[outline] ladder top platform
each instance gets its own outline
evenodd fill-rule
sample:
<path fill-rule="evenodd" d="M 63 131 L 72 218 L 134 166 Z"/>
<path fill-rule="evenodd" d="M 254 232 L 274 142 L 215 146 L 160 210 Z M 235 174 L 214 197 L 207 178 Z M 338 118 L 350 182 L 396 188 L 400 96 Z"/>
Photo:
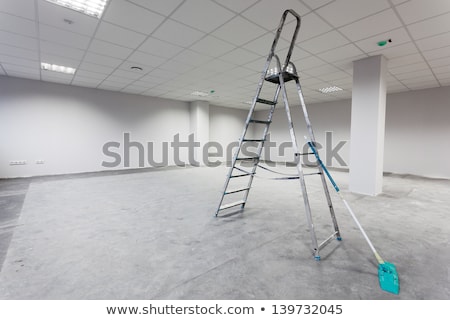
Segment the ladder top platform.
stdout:
<path fill-rule="evenodd" d="M 269 69 L 266 74 L 265 80 L 274 83 L 278 84 L 280 83 L 280 79 L 279 78 L 280 72 L 276 66 L 275 68 Z M 289 66 L 287 69 L 282 72 L 283 77 L 283 81 L 286 82 L 293 80 L 297 80 L 299 78 L 294 68 L 293 68 Z"/>

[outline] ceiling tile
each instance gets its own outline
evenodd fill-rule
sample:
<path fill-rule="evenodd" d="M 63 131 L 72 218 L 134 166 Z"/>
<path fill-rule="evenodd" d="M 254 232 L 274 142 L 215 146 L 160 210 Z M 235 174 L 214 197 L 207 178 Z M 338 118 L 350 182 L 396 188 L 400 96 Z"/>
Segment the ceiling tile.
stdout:
<path fill-rule="evenodd" d="M 150 10 L 161 14 L 165 16 L 167 16 L 177 8 L 184 0 L 156 0 L 151 1 L 147 0 L 126 0 L 137 5 L 141 6 L 142 8 L 146 8 Z"/>
<path fill-rule="evenodd" d="M 235 12 L 239 13 L 243 11 L 258 1 L 259 0 L 248 0 L 244 1 L 240 0 L 229 0 L 225 1 L 215 0 L 213 1 L 220 5 L 221 5 Z"/>
<path fill-rule="evenodd" d="M 164 20 L 163 16 L 149 11 L 128 1 L 120 0 L 116 0 L 110 2 L 102 18 L 102 20 L 110 22 L 128 29 L 148 35 L 150 35 L 160 23 Z M 163 2 L 161 1 L 151 1 L 154 2 Z"/>
<path fill-rule="evenodd" d="M 249 42 L 253 40 L 267 32 L 260 27 L 238 16 L 232 20 L 221 27 L 212 33 L 212 35 L 229 42 L 239 46 Z"/>
<path fill-rule="evenodd" d="M 78 71 L 83 70 L 91 72 L 99 73 L 105 75 L 109 74 L 114 71 L 115 67 L 110 67 L 104 66 L 97 64 L 84 61 L 78 68 L 77 75 L 78 73 Z"/>
<path fill-rule="evenodd" d="M 99 83 L 101 81 L 99 80 L 104 80 L 108 75 L 100 73 L 84 70 L 77 69 L 75 79 L 86 78 L 94 80 Z"/>
<path fill-rule="evenodd" d="M 431 60 L 428 62 L 431 67 L 434 68 L 446 66 L 450 65 L 450 55 L 449 55 L 444 58 L 437 59 L 433 60 Z"/>
<path fill-rule="evenodd" d="M 133 50 L 122 46 L 121 46 L 107 42 L 96 39 L 94 39 L 89 47 L 89 51 L 96 52 L 94 53 L 110 56 L 116 58 L 123 59 L 129 56 L 132 51 Z"/>
<path fill-rule="evenodd" d="M 350 79 L 351 82 L 352 78 L 348 73 L 341 71 L 335 71 L 337 72 L 328 73 L 320 76 L 321 79 L 327 81 L 332 82 L 336 80 L 339 80 L 344 79 L 347 81 Z"/>
<path fill-rule="evenodd" d="M 9 71 L 8 74 L 8 76 L 22 78 L 27 79 L 40 80 L 40 74 L 32 73 L 21 72 L 15 71 Z"/>
<path fill-rule="evenodd" d="M 329 3 L 336 0 L 302 0 L 303 4 L 304 3 L 313 9 L 316 9 Z"/>
<path fill-rule="evenodd" d="M 206 70 L 210 70 L 216 72 L 223 72 L 233 68 L 237 66 L 235 65 L 225 61 L 217 60 L 212 60 L 204 65 L 204 66 L 201 67 L 205 69 Z"/>
<path fill-rule="evenodd" d="M 141 51 L 165 58 L 170 58 L 176 55 L 184 49 L 182 47 L 173 45 L 155 38 L 149 37 L 137 50 Z"/>
<path fill-rule="evenodd" d="M 389 68 L 392 67 L 397 67 L 401 66 L 415 63 L 424 62 L 424 60 L 421 54 L 417 53 L 409 55 L 403 56 L 402 56 L 388 60 L 388 64 Z"/>
<path fill-rule="evenodd" d="M 310 75 L 308 76 L 315 77 L 321 79 L 321 77 L 319 76 L 331 73 L 340 71 L 340 70 L 331 65 L 324 65 L 322 66 L 321 66 L 305 70 L 305 74 Z"/>
<path fill-rule="evenodd" d="M 396 78 L 404 83 L 407 83 L 404 81 L 409 81 L 410 83 L 415 82 L 426 81 L 424 80 L 434 79 L 434 76 L 429 68 L 421 70 L 405 73 L 398 74 L 397 73 Z"/>
<path fill-rule="evenodd" d="M 445 47 L 432 50 L 423 51 L 423 54 L 425 58 L 429 60 L 438 59 L 446 57 L 450 57 L 450 46 L 447 46 Z"/>
<path fill-rule="evenodd" d="M 132 55 L 128 57 L 128 61 L 135 64 L 150 67 L 156 67 L 164 62 L 166 59 L 139 51 L 135 51 Z"/>
<path fill-rule="evenodd" d="M 268 56 L 269 53 L 275 36 L 273 33 L 270 32 L 244 45 L 243 48 L 261 56 Z M 277 45 L 276 50 L 277 51 L 282 50 L 288 47 L 289 47 L 289 42 L 281 38 L 280 38 Z"/>
<path fill-rule="evenodd" d="M 177 61 L 171 60 L 159 66 L 160 69 L 169 71 L 175 74 L 182 74 L 191 70 L 195 68 L 194 66 L 183 63 Z"/>
<path fill-rule="evenodd" d="M 46 25 L 40 24 L 39 27 L 40 38 L 49 41 L 80 49 L 86 49 L 88 46 L 90 41 L 90 37 L 67 31 Z"/>
<path fill-rule="evenodd" d="M 315 12 L 325 19 L 335 27 L 340 27 L 371 15 L 386 9 L 389 8 L 389 3 L 385 0 L 379 0 L 375 1 L 371 0 L 360 0 L 356 1 L 352 0 L 337 0 L 317 10 Z"/>
<path fill-rule="evenodd" d="M 40 41 L 40 46 L 41 52 L 48 53 L 77 60 L 75 59 L 81 60 L 84 55 L 85 51 L 75 48 L 62 45 L 47 41 Z"/>
<path fill-rule="evenodd" d="M 450 46 L 450 32 L 449 32 L 447 33 L 446 33 L 427 38 L 422 39 L 417 41 L 416 42 L 420 50 L 429 50 L 443 47 Z"/>
<path fill-rule="evenodd" d="M 348 44 L 338 48 L 333 49 L 324 53 L 318 55 L 318 57 L 328 62 L 333 62 L 358 56 L 364 53 L 359 49 L 359 48 L 352 44 Z"/>
<path fill-rule="evenodd" d="M 375 51 L 371 52 L 371 55 L 375 55 L 380 54 L 384 55 L 388 60 L 391 59 L 412 54 L 419 52 L 418 51 L 416 47 L 411 41 L 407 43 L 395 46 L 384 48 L 377 51 Z"/>
<path fill-rule="evenodd" d="M 38 3 L 39 21 L 43 24 L 52 26 L 72 32 L 90 36 L 93 34 L 97 26 L 99 20 L 93 17 L 81 13 L 43 0 L 39 0 Z"/>
<path fill-rule="evenodd" d="M 40 70 L 39 66 L 33 68 L 28 66 L 17 65 L 13 64 L 5 63 L 2 62 L 2 66 L 5 71 L 10 75 L 10 74 L 15 72 L 31 74 L 35 75 L 39 75 L 40 74 Z"/>
<path fill-rule="evenodd" d="M 412 0 L 397 6 L 396 9 L 400 15 L 402 19 L 406 24 L 410 24 L 416 22 L 435 16 L 440 15 L 446 12 L 450 12 L 450 2 L 447 0 L 429 0 L 425 1 L 421 0 Z"/>
<path fill-rule="evenodd" d="M 122 63 L 122 60 L 120 59 L 98 54 L 92 52 L 88 52 L 85 56 L 84 58 L 84 62 L 85 62 L 102 66 L 110 67 L 114 68 L 118 66 Z"/>
<path fill-rule="evenodd" d="M 448 72 L 446 73 L 437 74 L 436 76 L 437 78 L 441 83 L 441 81 L 445 81 L 450 80 L 450 72 Z"/>
<path fill-rule="evenodd" d="M 201 32 L 182 24 L 172 20 L 168 19 L 152 34 L 153 37 L 184 47 L 188 47 L 195 42 L 202 38 L 206 33 Z"/>
<path fill-rule="evenodd" d="M 302 17 L 301 27 L 299 31 L 298 40 L 296 41 L 304 41 L 311 38 L 329 31 L 333 28 L 314 12 L 312 12 Z"/>
<path fill-rule="evenodd" d="M 327 33 L 305 41 L 300 44 L 302 48 L 307 51 L 315 54 L 339 47 L 349 43 L 349 41 L 339 33 L 334 30 Z"/>
<path fill-rule="evenodd" d="M 434 73 L 437 75 L 445 73 L 449 73 L 450 71 L 450 65 L 446 66 L 436 67 L 432 68 Z"/>
<path fill-rule="evenodd" d="M 411 1 L 409 0 L 391 0 L 391 1 L 394 5 L 398 5 L 407 1 Z"/>
<path fill-rule="evenodd" d="M 138 94 L 145 91 L 149 89 L 149 88 L 139 86 L 135 86 L 131 85 L 121 90 L 123 92 L 131 93 L 134 94 Z"/>
<path fill-rule="evenodd" d="M 40 63 L 39 61 L 31 60 L 24 59 L 12 56 L 2 55 L 0 55 L 0 63 L 5 63 L 13 65 L 21 66 L 29 68 L 35 69 L 40 67 Z"/>
<path fill-rule="evenodd" d="M 145 75 L 144 71 L 137 71 L 127 70 L 117 69 L 112 73 L 108 79 L 111 79 L 111 77 L 116 77 L 124 79 L 127 79 L 123 81 L 136 80 L 144 76 Z"/>
<path fill-rule="evenodd" d="M 97 31 L 95 35 L 95 38 L 105 41 L 120 45 L 125 47 L 134 49 L 138 46 L 144 41 L 146 37 L 139 33 L 122 28 L 106 22 L 101 22 Z"/>
<path fill-rule="evenodd" d="M 4 44 L 0 44 L 0 54 L 5 55 L 22 58 L 24 59 L 33 60 L 39 61 L 39 55 L 37 51 L 33 51 L 16 47 L 10 46 Z"/>
<path fill-rule="evenodd" d="M 134 82 L 134 79 L 129 79 L 114 75 L 111 75 L 106 78 L 105 82 L 109 82 L 109 85 L 115 85 L 111 83 L 114 82 L 117 86 L 118 87 L 122 88 Z"/>
<path fill-rule="evenodd" d="M 36 38 L 29 37 L 16 34 L 0 30 L 0 43 L 5 44 L 12 46 L 23 48 L 28 50 L 32 50 L 36 51 L 38 47 L 38 43 Z"/>
<path fill-rule="evenodd" d="M 196 43 L 190 47 L 190 49 L 199 53 L 207 55 L 213 57 L 217 57 L 222 55 L 234 49 L 234 46 L 226 42 L 211 36 L 207 36 Z"/>
<path fill-rule="evenodd" d="M 0 3 L 0 11 L 28 19 L 33 20 L 35 19 L 35 0 L 2 0 Z"/>
<path fill-rule="evenodd" d="M 203 65 L 212 59 L 211 57 L 202 54 L 189 50 L 185 50 L 173 58 L 173 60 L 176 61 L 195 66 L 199 66 Z"/>
<path fill-rule="evenodd" d="M 398 76 L 401 74 L 406 73 L 412 72 L 416 71 L 429 70 L 429 69 L 428 65 L 424 62 L 420 62 L 420 63 L 409 64 L 407 65 L 396 67 L 390 67 L 389 70 L 393 75 Z"/>
<path fill-rule="evenodd" d="M 115 91 L 118 91 L 127 86 L 127 84 L 122 83 L 110 80 L 105 80 L 97 87 L 100 89 Z"/>
<path fill-rule="evenodd" d="M 390 9 L 363 19 L 343 27 L 339 29 L 343 34 L 353 41 L 357 41 L 366 38 L 392 30 L 396 29 L 402 26 L 401 22 L 397 17 L 392 9 Z"/>
<path fill-rule="evenodd" d="M 34 21 L 14 16 L 4 13 L 0 12 L 0 30 L 6 31 L 32 37 L 36 37 L 37 34 L 36 29 L 36 25 Z"/>
<path fill-rule="evenodd" d="M 43 70 L 41 73 L 41 77 L 43 81 L 47 81 L 60 83 L 69 84 L 72 80 L 74 76 L 75 75 L 70 74 L 58 73 L 60 72 L 47 71 Z"/>
<path fill-rule="evenodd" d="M 367 53 L 384 49 L 394 45 L 398 45 L 412 41 L 405 28 L 402 27 L 397 29 L 386 32 L 373 37 L 358 41 L 355 44 L 361 49 Z M 393 40 L 384 47 L 377 46 L 379 41 L 386 41 L 389 39 Z"/>
<path fill-rule="evenodd" d="M 304 4 L 297 0 L 283 0 L 281 6 L 279 1 L 267 0 L 262 0 L 241 14 L 245 17 L 251 21 L 268 30 L 274 30 L 278 28 L 279 22 L 284 12 L 287 8 L 292 9 L 297 12 L 301 17 L 310 11 Z M 289 14 L 286 18 L 293 19 L 293 16 Z"/>
<path fill-rule="evenodd" d="M 305 70 L 320 66 L 327 64 L 326 62 L 319 58 L 315 56 L 311 56 L 294 62 L 298 70 Z"/>
<path fill-rule="evenodd" d="M 102 80 L 95 79 L 83 77 L 81 76 L 75 75 L 74 79 L 72 81 L 72 85 L 86 87 L 94 88 L 98 86 L 102 81 Z"/>
<path fill-rule="evenodd" d="M 439 85 L 439 84 L 436 80 L 432 79 L 428 80 L 427 80 L 419 82 L 411 81 L 413 82 L 405 81 L 403 82 L 409 89 L 413 90 L 417 90 L 431 88 L 438 87 Z"/>
<path fill-rule="evenodd" d="M 261 57 L 260 56 L 253 53 L 244 49 L 238 48 L 236 48 L 236 49 L 220 57 L 220 59 L 231 63 L 235 63 L 240 65 L 257 59 Z"/>
<path fill-rule="evenodd" d="M 208 0 L 190 0 L 184 2 L 171 16 L 171 18 L 190 26 L 209 33 L 232 18 L 235 14 L 228 10 Z M 204 16 L 206 12 L 207 16 Z M 207 18 L 208 15 L 211 18 Z"/>
<path fill-rule="evenodd" d="M 436 35 L 450 31 L 450 12 L 442 15 L 432 18 L 416 23 L 412 24 L 407 27 L 410 32 L 412 37 L 416 40 Z"/>

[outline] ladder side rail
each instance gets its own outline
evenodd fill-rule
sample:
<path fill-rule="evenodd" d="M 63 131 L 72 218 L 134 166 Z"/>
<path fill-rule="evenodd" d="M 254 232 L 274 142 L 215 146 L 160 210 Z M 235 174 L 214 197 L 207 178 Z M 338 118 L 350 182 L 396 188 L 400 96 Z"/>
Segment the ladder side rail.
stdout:
<path fill-rule="evenodd" d="M 337 233 L 337 238 L 339 239 L 341 238 L 339 229 L 334 209 L 329 191 L 328 186 L 326 179 L 324 175 L 323 169 L 320 165 L 318 168 L 320 173 L 322 185 L 323 185 L 325 195 L 330 212 L 334 228 Z M 316 146 L 316 142 L 314 134 L 309 116 L 307 110 L 299 78 L 295 79 L 301 106 L 307 126 L 308 133 L 310 141 Z M 296 73 L 297 73 L 295 65 L 292 63 L 290 63 Z"/>
<path fill-rule="evenodd" d="M 298 33 L 301 26 L 301 18 L 294 10 L 290 9 L 287 9 L 283 14 L 283 19 L 282 17 L 283 25 L 285 20 L 288 13 L 292 14 L 296 19 L 296 27 L 293 34 L 288 52 L 286 56 L 284 64 L 284 68 L 287 68 L 288 65 L 293 51 Z M 281 34 L 281 29 L 280 32 Z M 286 70 L 281 70 L 284 71 Z"/>
<path fill-rule="evenodd" d="M 257 160 L 254 162 L 253 167 L 251 173 L 252 173 L 249 179 L 247 187 L 248 188 L 245 192 L 244 197 L 244 202 L 246 203 L 254 177 L 257 168 L 260 161 L 261 154 L 264 147 L 265 140 L 267 137 L 267 133 L 268 135 L 270 125 L 268 124 L 267 124 L 264 129 L 263 134 L 263 139 L 262 143 L 261 141 L 257 150 Z M 276 104 L 275 104 L 271 106 L 271 109 L 267 118 L 269 124 L 272 120 Z M 278 99 L 281 87 L 282 86 L 278 85 L 275 93 L 273 101 L 278 101 Z"/>
<path fill-rule="evenodd" d="M 288 101 L 286 89 L 283 77 L 282 72 L 280 72 L 279 77 L 279 81 L 282 93 L 285 106 L 285 109 L 289 126 L 289 130 L 296 161 L 296 166 L 298 173 L 302 192 L 302 196 L 304 201 L 305 211 L 307 220 L 310 230 L 310 235 L 313 246 L 313 253 L 316 260 L 320 259 L 318 242 L 315 233 L 314 225 L 313 223 L 310 205 L 307 192 L 306 185 L 303 172 L 302 163 L 300 159 L 300 151 L 299 151 L 291 114 Z M 278 67 L 280 71 L 281 69 L 280 60 L 275 56 Z"/>

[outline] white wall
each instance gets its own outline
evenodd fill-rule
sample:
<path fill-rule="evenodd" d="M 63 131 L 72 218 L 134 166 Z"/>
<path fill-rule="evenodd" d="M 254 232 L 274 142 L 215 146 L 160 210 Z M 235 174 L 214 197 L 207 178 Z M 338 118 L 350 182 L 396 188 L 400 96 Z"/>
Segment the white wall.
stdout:
<path fill-rule="evenodd" d="M 309 115 L 313 128 L 316 141 L 322 146 L 319 150 L 324 162 L 327 160 L 324 152 L 327 148 L 332 149 L 341 141 L 346 142 L 339 151 L 345 163 L 348 164 L 349 153 L 350 121 L 351 104 L 349 100 L 307 105 Z M 282 143 L 291 141 L 288 129 L 288 124 L 284 106 L 281 102 L 276 109 L 270 129 L 270 140 L 277 143 L 277 147 L 271 147 L 270 159 L 274 161 L 286 161 L 291 162 L 295 159 L 291 148 L 284 149 L 285 156 L 281 155 L 282 152 L 278 147 Z M 307 141 L 303 136 L 307 136 L 306 124 L 304 120 L 303 113 L 298 105 L 291 105 L 291 111 L 298 143 L 301 151 L 310 152 L 308 148 Z M 326 164 L 331 167 L 341 167 L 334 157 Z M 256 113 L 259 119 L 266 119 L 268 112 L 261 111 Z M 332 139 L 327 146 L 326 139 L 326 132 L 332 132 Z M 309 159 L 313 162 L 313 156 Z"/>
<path fill-rule="evenodd" d="M 141 142 L 148 152 L 147 142 L 154 142 L 154 160 L 162 160 L 162 142 L 169 142 L 169 164 L 174 165 L 171 143 L 175 134 L 180 134 L 180 141 L 187 141 L 190 130 L 189 104 L 184 102 L 34 81 L 0 76 L 0 178 L 97 171 L 123 168 L 124 162 L 117 168 L 104 168 L 101 162 L 114 160 L 104 155 L 102 148 L 107 141 L 121 142 L 121 147 L 118 151 L 123 159 L 123 132 L 130 132 L 131 140 Z M 387 100 L 385 151 L 384 158 L 384 171 L 388 172 L 413 174 L 441 178 L 450 178 L 450 167 L 447 160 L 450 156 L 450 86 L 388 95 Z M 341 141 L 349 141 L 350 135 L 351 100 L 307 105 L 317 140 L 323 147 L 321 154 L 326 161 L 325 131 L 333 131 L 333 142 L 327 149 L 332 149 Z M 224 147 L 224 155 L 227 145 L 239 139 L 247 114 L 247 110 L 242 110 L 210 106 L 210 141 L 216 141 Z M 279 142 L 290 141 L 284 109 L 280 108 L 276 111 L 271 129 L 271 140 Z M 300 144 L 305 144 L 303 119 L 299 108 L 293 107 L 293 115 L 297 125 L 297 136 Z M 349 159 L 349 142 L 338 153 L 348 165 Z M 138 156 L 136 148 L 132 148 L 130 167 L 138 167 Z M 10 161 L 26 160 L 28 165 L 10 166 Z M 187 151 L 182 149 L 180 158 L 187 162 Z M 260 111 L 258 116 L 265 119 L 267 112 Z M 342 167 L 334 158 L 331 166 Z M 37 165 L 36 160 L 44 160 L 45 164 Z M 272 160 L 283 160 L 271 156 Z M 211 158 L 212 161 L 225 158 Z"/>
<path fill-rule="evenodd" d="M 223 148 L 223 157 L 211 157 L 210 161 L 231 161 L 231 157 L 227 154 L 227 146 L 238 141 L 242 132 L 248 112 L 247 110 L 219 107 L 211 105 L 209 110 L 210 140 L 212 142 L 218 142 Z M 212 148 L 209 150 L 215 152 L 215 149 Z"/>
<path fill-rule="evenodd" d="M 0 177 L 11 177 L 111 170 L 102 166 L 103 161 L 111 162 L 113 158 L 103 155 L 102 146 L 109 141 L 118 141 L 123 146 L 123 133 L 128 132 L 132 141 L 143 143 L 147 152 L 146 142 L 154 142 L 154 158 L 156 162 L 162 159 L 162 141 L 171 142 L 175 134 L 180 133 L 180 141 L 186 141 L 190 131 L 189 124 L 190 120 L 188 103 L 163 99 L 85 88 L 0 76 Z M 137 148 L 131 148 L 131 157 L 130 168 L 139 166 Z M 27 165 L 10 166 L 9 162 L 26 159 Z M 123 156 L 123 148 L 113 150 Z M 37 165 L 36 160 L 45 160 L 44 164 Z M 173 164 L 173 156 L 169 156 L 169 164 Z M 123 162 L 116 170 L 125 166 Z M 146 156 L 144 166 L 148 166 Z"/>
<path fill-rule="evenodd" d="M 387 100 L 386 133 L 384 158 L 385 171 L 399 173 L 407 173 L 436 178 L 450 178 L 450 87 L 443 87 L 388 95 Z"/>
<path fill-rule="evenodd" d="M 403 174 L 411 174 L 436 178 L 450 178 L 450 166 L 448 162 L 450 155 L 450 87 L 435 88 L 387 95 L 385 144 L 384 159 L 384 171 Z M 350 141 L 351 100 L 343 100 L 334 102 L 311 104 L 307 106 L 313 126 L 317 141 L 325 146 L 325 131 L 333 131 L 333 148 L 341 141 Z M 274 117 L 274 122 L 271 127 L 271 140 L 277 142 L 290 141 L 284 108 L 279 108 Z M 297 137 L 300 144 L 304 144 L 303 136 L 305 132 L 304 128 L 303 117 L 298 107 L 291 105 L 297 132 Z M 339 153 L 345 162 L 349 165 L 349 142 L 342 147 Z M 347 168 L 341 165 L 334 158 L 332 166 Z M 264 118 L 267 112 L 260 111 L 257 116 Z M 326 157 L 325 148 L 320 151 L 322 158 Z M 273 157 L 273 151 L 271 160 L 282 161 L 280 157 Z M 290 158 L 292 160 L 292 152 Z"/>

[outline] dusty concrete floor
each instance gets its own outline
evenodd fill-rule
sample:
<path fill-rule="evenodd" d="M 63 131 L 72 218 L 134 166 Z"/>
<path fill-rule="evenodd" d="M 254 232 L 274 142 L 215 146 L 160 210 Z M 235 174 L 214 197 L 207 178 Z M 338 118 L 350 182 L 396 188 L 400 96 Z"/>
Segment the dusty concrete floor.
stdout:
<path fill-rule="evenodd" d="M 450 299 L 450 181 L 391 175 L 385 177 L 383 194 L 376 198 L 346 193 L 348 174 L 340 172 L 333 173 L 345 196 L 383 257 L 396 265 L 400 276 L 401 289 L 399 297 L 382 291 L 378 287 L 377 264 L 368 247 L 338 197 L 332 193 L 343 242 L 331 242 L 321 253 L 322 261 L 316 262 L 312 257 L 298 181 L 279 181 L 256 179 L 245 212 L 220 218 L 213 218 L 226 172 L 226 167 L 212 168 L 192 168 L 111 175 L 99 174 L 7 181 L 0 182 L 0 264 L 4 260 L 0 275 L 0 299 Z M 331 223 L 320 188 L 319 179 L 310 177 L 308 183 L 315 225 L 320 240 L 331 234 Z"/>

